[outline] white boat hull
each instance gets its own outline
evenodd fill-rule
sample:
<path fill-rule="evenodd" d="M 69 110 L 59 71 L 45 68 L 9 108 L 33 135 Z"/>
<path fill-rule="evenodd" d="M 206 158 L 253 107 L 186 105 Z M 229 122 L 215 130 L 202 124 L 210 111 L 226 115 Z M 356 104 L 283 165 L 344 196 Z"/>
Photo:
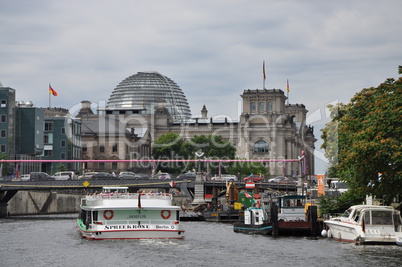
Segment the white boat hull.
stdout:
<path fill-rule="evenodd" d="M 373 206 L 357 205 L 352 207 L 344 214 L 349 214 L 349 216 L 343 216 L 324 221 L 325 225 L 328 227 L 327 236 L 337 241 L 348 242 L 354 242 L 360 244 L 396 244 L 400 245 L 402 241 L 402 227 L 398 212 L 394 211 L 392 207 L 384 206 Z"/>
<path fill-rule="evenodd" d="M 163 226 L 157 225 L 150 225 L 147 227 L 143 227 L 134 229 L 133 225 L 116 225 L 110 229 L 104 229 L 108 227 L 100 227 L 96 226 L 92 229 L 86 230 L 84 225 L 77 219 L 77 226 L 83 238 L 94 240 L 117 239 L 180 239 L 184 238 L 184 230 L 179 229 L 179 227 L 175 225 L 168 227 L 164 225 Z"/>

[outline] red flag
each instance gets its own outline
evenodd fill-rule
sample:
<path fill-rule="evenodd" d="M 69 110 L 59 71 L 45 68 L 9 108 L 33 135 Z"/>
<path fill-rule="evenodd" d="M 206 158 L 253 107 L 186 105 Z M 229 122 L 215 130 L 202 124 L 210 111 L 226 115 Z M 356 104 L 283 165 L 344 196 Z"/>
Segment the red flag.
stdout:
<path fill-rule="evenodd" d="M 138 208 L 140 211 L 141 207 L 141 192 L 139 192 L 138 195 Z"/>
<path fill-rule="evenodd" d="M 53 94 L 54 96 L 58 96 L 57 92 L 52 88 L 50 84 L 49 85 L 49 94 Z"/>
<path fill-rule="evenodd" d="M 263 62 L 263 77 L 265 81 L 266 79 L 265 66 L 265 59 Z"/>

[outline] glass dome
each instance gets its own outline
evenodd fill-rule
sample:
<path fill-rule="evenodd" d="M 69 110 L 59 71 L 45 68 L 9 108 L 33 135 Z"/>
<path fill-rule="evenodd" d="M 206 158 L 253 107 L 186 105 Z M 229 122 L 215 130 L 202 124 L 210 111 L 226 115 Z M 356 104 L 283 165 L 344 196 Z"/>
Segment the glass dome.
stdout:
<path fill-rule="evenodd" d="M 136 74 L 128 77 L 118 84 L 112 93 L 108 101 L 106 108 L 111 109 L 115 109 L 135 107 L 147 109 L 147 112 L 154 113 L 154 106 L 163 103 L 166 107 L 174 120 L 188 119 L 191 118 L 191 111 L 187 100 L 181 88 L 171 79 L 157 72 L 139 72 Z"/>

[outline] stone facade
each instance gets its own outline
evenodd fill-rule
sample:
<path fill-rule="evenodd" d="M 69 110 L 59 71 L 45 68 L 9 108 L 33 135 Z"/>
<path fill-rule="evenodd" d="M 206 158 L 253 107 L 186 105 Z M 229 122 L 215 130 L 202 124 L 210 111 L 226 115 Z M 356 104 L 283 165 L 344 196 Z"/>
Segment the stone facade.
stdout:
<path fill-rule="evenodd" d="M 91 114 L 80 112 L 82 127 L 81 139 L 83 146 L 83 154 L 82 159 L 100 159 L 104 160 L 123 159 L 150 159 L 152 142 L 164 134 L 173 132 L 178 134 L 187 141 L 196 135 L 220 135 L 231 142 L 236 148 L 236 157 L 243 159 L 297 159 L 304 152 L 307 159 L 307 174 L 313 174 L 314 166 L 314 144 L 316 140 L 313 133 L 313 128 L 305 125 L 307 110 L 303 104 L 286 104 L 287 97 L 281 89 L 265 89 L 263 90 L 245 90 L 241 96 L 243 100 L 243 110 L 238 121 L 208 119 L 207 109 L 205 104 L 201 111 L 202 117 L 178 121 L 174 121 L 166 108 L 161 104 L 154 106 L 154 112 L 148 113 L 132 108 L 108 108 L 98 109 L 98 114 Z M 285 175 L 290 176 L 299 174 L 301 169 L 298 162 L 273 162 L 269 164 L 271 175 Z M 131 163 L 106 163 L 100 167 L 98 163 L 88 163 L 87 168 L 97 170 L 106 170 L 110 172 L 117 172 L 130 169 L 135 171 L 141 169 Z M 87 100 L 83 104 L 83 109 L 87 109 L 89 104 Z"/>

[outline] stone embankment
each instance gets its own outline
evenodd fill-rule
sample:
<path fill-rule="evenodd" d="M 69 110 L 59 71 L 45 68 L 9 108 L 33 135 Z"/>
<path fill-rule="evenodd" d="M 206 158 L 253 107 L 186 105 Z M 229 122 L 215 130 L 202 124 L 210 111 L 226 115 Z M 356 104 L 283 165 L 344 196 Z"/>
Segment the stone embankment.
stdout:
<path fill-rule="evenodd" d="M 77 194 L 43 191 L 20 191 L 8 202 L 7 211 L 7 215 L 24 215 L 45 214 L 68 213 L 78 213 L 81 199 L 83 195 L 76 193 Z M 173 205 L 180 206 L 186 208 L 191 207 L 191 202 L 185 195 L 178 195 L 173 197 Z"/>

